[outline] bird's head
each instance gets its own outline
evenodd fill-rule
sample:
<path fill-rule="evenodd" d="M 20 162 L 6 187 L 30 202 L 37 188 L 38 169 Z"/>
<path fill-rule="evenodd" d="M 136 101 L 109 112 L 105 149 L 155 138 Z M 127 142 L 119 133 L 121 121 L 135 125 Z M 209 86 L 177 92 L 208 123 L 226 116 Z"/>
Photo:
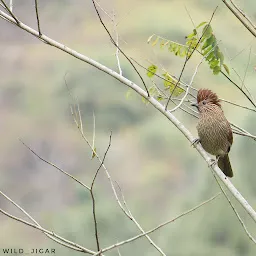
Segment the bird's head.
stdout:
<path fill-rule="evenodd" d="M 208 89 L 199 89 L 197 96 L 197 103 L 190 104 L 197 107 L 199 112 L 201 113 L 202 112 L 207 111 L 217 106 L 217 107 L 221 108 L 221 106 L 220 101 L 218 97 L 215 93 Z"/>

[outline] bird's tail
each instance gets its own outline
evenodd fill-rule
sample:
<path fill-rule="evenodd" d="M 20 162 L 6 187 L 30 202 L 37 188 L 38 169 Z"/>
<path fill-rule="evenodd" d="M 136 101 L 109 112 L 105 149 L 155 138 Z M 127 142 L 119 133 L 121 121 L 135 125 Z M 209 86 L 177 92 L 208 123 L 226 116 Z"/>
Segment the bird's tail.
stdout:
<path fill-rule="evenodd" d="M 233 177 L 233 173 L 232 168 L 230 163 L 228 154 L 222 157 L 219 157 L 218 164 L 219 168 L 222 170 L 225 175 L 229 177 Z"/>

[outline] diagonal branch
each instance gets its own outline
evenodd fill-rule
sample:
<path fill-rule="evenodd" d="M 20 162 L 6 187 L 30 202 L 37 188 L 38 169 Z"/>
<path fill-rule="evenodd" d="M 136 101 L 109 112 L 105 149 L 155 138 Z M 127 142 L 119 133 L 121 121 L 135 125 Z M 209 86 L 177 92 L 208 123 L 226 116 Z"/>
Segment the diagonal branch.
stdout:
<path fill-rule="evenodd" d="M 82 182 L 73 176 L 62 169 L 56 165 L 43 158 L 39 155 L 32 149 L 20 139 L 21 143 L 30 151 L 37 157 L 42 161 L 58 170 L 64 174 L 78 183 L 88 190 L 90 190 L 90 188 Z"/>
<path fill-rule="evenodd" d="M 100 167 L 103 167 L 108 178 L 110 182 L 112 190 L 114 194 L 116 200 L 119 206 L 127 217 L 135 223 L 135 224 L 138 228 L 143 234 L 145 233 L 141 226 L 139 224 L 131 213 L 129 209 L 127 210 L 123 207 L 119 199 L 114 185 L 111 177 L 107 169 L 104 164 L 104 162 L 107 151 L 105 153 L 103 160 L 101 160 L 101 159 L 95 150 L 95 148 L 91 145 L 89 141 L 85 135 L 81 125 L 82 121 L 78 103 L 71 93 L 69 89 L 68 90 L 69 94 L 71 98 L 75 101 L 78 111 L 77 116 L 75 111 L 74 113 L 72 106 L 71 109 L 71 113 L 73 117 L 75 123 L 82 137 L 92 151 L 94 155 L 98 160 L 100 163 Z M 156 245 L 148 235 L 144 236 L 149 240 L 150 244 L 152 244 L 161 254 L 161 255 L 165 256 L 164 252 L 161 249 L 161 248 Z M 97 223 L 96 220 L 95 210 L 93 210 L 94 221 L 95 227 L 95 233 L 97 244 L 98 247 Z M 95 201 L 93 196 L 92 189 L 90 189 L 93 202 L 93 207 L 95 207 Z M 111 133 L 109 146 L 107 150 L 109 149 L 111 142 L 111 138 L 112 134 Z M 94 178 L 95 180 L 97 173 L 99 169 L 99 167 Z M 66 85 L 68 89 L 67 82 L 66 84 Z M 92 187 L 94 182 L 93 180 Z"/>
<path fill-rule="evenodd" d="M 235 214 L 238 220 L 242 226 L 242 227 L 244 230 L 246 234 L 249 238 L 251 240 L 256 244 L 256 242 L 254 238 L 252 236 L 247 229 L 247 228 L 244 223 L 237 211 L 235 207 L 232 203 L 224 189 L 223 189 L 216 176 L 214 172 L 212 172 L 215 180 L 218 185 L 220 189 L 224 195 L 228 202 Z"/>
<path fill-rule="evenodd" d="M 109 36 L 111 41 L 115 47 L 119 50 L 128 61 L 131 65 L 140 78 L 144 86 L 147 93 L 147 97 L 150 97 L 150 95 L 144 80 L 139 72 L 130 59 L 122 50 L 119 46 L 117 41 L 117 43 L 116 43 L 103 21 L 96 6 L 96 4 L 94 0 L 92 0 L 94 7 L 94 8 L 101 23 L 104 28 Z"/>
<path fill-rule="evenodd" d="M 3 0 L 1 0 L 2 3 L 4 7 L 12 17 L 16 23 L 18 26 L 20 22 L 19 21 L 13 13 L 12 11 L 6 4 Z"/>
<path fill-rule="evenodd" d="M 227 7 L 236 17 L 249 32 L 255 37 L 256 37 L 256 29 L 254 25 L 253 24 L 253 28 L 249 27 L 251 26 L 247 24 L 239 14 L 240 13 L 236 13 L 238 12 L 234 10 L 237 8 L 234 8 L 229 4 L 227 0 L 222 0 L 222 1 Z M 247 20 L 249 19 L 246 16 Z M 235 4 L 233 3 L 232 3 L 233 5 Z M 245 15 L 246 14 L 242 15 L 245 16 Z"/>
<path fill-rule="evenodd" d="M 197 43 L 193 49 L 191 53 L 190 52 L 191 43 L 190 45 L 187 52 L 184 64 L 183 65 L 181 72 L 179 76 L 179 78 L 172 91 L 170 96 L 169 97 L 165 107 L 165 111 L 166 110 L 168 109 L 168 105 L 173 94 L 176 88 L 182 77 L 184 71 L 188 62 L 191 58 L 194 53 L 197 49 L 197 48 L 201 41 L 204 35 L 208 29 L 215 14 L 217 10 L 218 6 L 217 6 L 213 12 L 209 22 L 208 21 L 208 26 L 207 24 L 206 28 L 199 39 Z"/>
<path fill-rule="evenodd" d="M 38 222 L 31 216 L 21 207 L 6 195 L 1 191 L 0 190 L 0 194 L 3 196 L 10 202 L 27 216 L 31 221 L 35 223 L 35 224 L 30 223 L 26 221 L 16 217 L 8 213 L 1 209 L 0 210 L 1 213 L 17 221 L 41 231 L 47 236 L 54 241 L 64 246 L 77 251 L 91 253 L 89 254 L 93 254 L 94 252 L 81 246 L 62 237 L 52 232 L 47 230 L 40 226 Z"/>
<path fill-rule="evenodd" d="M 105 248 L 93 255 L 93 256 L 97 256 L 98 255 L 102 252 L 105 252 L 113 249 L 126 244 L 129 243 L 130 243 L 148 234 L 152 233 L 168 224 L 173 222 L 184 216 L 189 214 L 206 204 L 210 202 L 219 196 L 222 193 L 218 193 L 218 194 L 203 202 L 189 210 L 185 212 L 184 212 L 176 217 L 163 223 L 152 229 L 146 232 L 144 233 L 146 234 L 140 234 L 131 238 L 115 244 Z"/>
<path fill-rule="evenodd" d="M 138 94 L 147 99 L 149 103 L 153 106 L 167 118 L 187 139 L 191 143 L 193 142 L 194 138 L 190 132 L 173 114 L 168 111 L 166 111 L 164 106 L 152 97 L 148 97 L 147 92 L 142 89 L 138 85 L 109 68 L 90 58 L 77 52 L 54 40 L 44 35 L 40 36 L 44 41 L 53 46 L 84 62 L 89 64 L 111 76 L 133 90 Z M 256 223 L 256 213 L 254 210 L 246 200 L 230 181 L 222 172 L 216 165 L 211 167 L 217 175 L 233 195 L 236 199 L 248 213 Z M 195 147 L 199 154 L 203 157 L 205 161 L 208 165 L 212 162 L 208 155 L 200 145 L 196 145 Z M 30 27 L 21 22 L 19 24 L 15 24 L 27 32 L 38 38 L 38 32 Z M 16 21 L 9 15 L 0 10 L 0 16 L 12 22 Z M 108 177 L 111 183 L 111 188 L 115 191 L 111 177 L 107 174 Z M 102 167 L 106 170 L 106 167 L 103 165 Z M 114 193 L 116 198 L 116 192 Z"/>

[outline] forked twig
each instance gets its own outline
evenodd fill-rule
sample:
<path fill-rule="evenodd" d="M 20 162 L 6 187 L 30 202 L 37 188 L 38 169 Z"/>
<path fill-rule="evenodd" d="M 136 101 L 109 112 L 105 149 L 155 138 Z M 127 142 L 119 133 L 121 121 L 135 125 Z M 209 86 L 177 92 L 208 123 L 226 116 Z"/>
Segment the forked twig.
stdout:
<path fill-rule="evenodd" d="M 172 222 L 173 222 L 194 211 L 206 204 L 210 202 L 216 198 L 221 194 L 221 192 L 219 193 L 207 200 L 203 202 L 189 210 L 179 215 L 172 219 L 165 222 L 150 230 L 146 232 L 144 233 L 146 234 L 140 234 L 131 238 L 115 244 L 105 248 L 93 255 L 94 256 L 96 256 L 103 252 L 105 252 L 113 249 L 128 243 L 130 243 L 148 234 L 152 233 L 161 228 Z"/>
<path fill-rule="evenodd" d="M 110 40 L 115 47 L 119 49 L 119 50 L 128 61 L 131 65 L 135 71 L 138 75 L 142 82 L 147 93 L 148 97 L 150 97 L 150 95 L 144 80 L 139 72 L 134 65 L 130 59 L 123 51 L 118 45 L 113 38 L 103 21 L 96 6 L 96 4 L 94 0 L 92 0 L 94 7 L 95 10 L 100 21 L 100 22 L 109 36 Z"/>

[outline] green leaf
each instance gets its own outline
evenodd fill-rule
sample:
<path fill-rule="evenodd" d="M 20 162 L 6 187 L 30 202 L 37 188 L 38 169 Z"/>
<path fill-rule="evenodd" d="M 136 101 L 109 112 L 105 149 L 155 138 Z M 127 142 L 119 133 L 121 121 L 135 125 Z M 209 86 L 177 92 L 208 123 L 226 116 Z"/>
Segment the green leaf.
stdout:
<path fill-rule="evenodd" d="M 174 43 L 170 43 L 169 50 L 171 52 L 175 52 L 178 46 L 176 46 L 178 45 Z"/>
<path fill-rule="evenodd" d="M 210 62 L 210 68 L 213 69 L 219 64 L 219 60 L 215 59 L 214 60 Z"/>
<path fill-rule="evenodd" d="M 205 24 L 209 23 L 207 22 L 202 22 L 195 28 L 199 28 Z"/>
<path fill-rule="evenodd" d="M 215 57 L 214 52 L 211 52 L 206 58 L 206 60 L 210 62 L 214 59 L 215 59 Z"/>
<path fill-rule="evenodd" d="M 193 34 L 196 35 L 197 35 L 197 30 L 195 29 L 193 29 Z"/>
<path fill-rule="evenodd" d="M 211 45 L 212 45 L 212 44 L 215 40 L 215 36 L 213 35 L 211 35 L 205 42 L 203 46 L 202 45 L 202 50 L 206 48 Z"/>
<path fill-rule="evenodd" d="M 215 46 L 214 51 L 214 52 L 216 59 L 219 59 L 219 51 L 220 51 L 218 46 Z"/>
<path fill-rule="evenodd" d="M 197 33 L 196 29 L 193 29 L 193 32 L 185 37 L 186 39 L 190 39 L 196 36 L 197 34 Z"/>
<path fill-rule="evenodd" d="M 174 51 L 174 54 L 177 56 L 178 55 L 181 48 L 181 46 L 177 46 Z"/>
<path fill-rule="evenodd" d="M 152 77 L 154 76 L 157 70 L 157 66 L 153 65 L 149 66 L 147 70 L 148 70 L 147 75 L 147 76 L 151 78 Z"/>
<path fill-rule="evenodd" d="M 176 88 L 175 87 L 175 86 L 172 87 L 170 87 L 170 93 L 172 93 L 172 95 L 176 97 L 183 93 L 185 90 L 181 88 L 180 89 L 177 85 Z M 175 89 L 175 90 L 173 93 L 174 87 Z"/>
<path fill-rule="evenodd" d="M 221 70 L 220 66 L 215 66 L 213 70 L 213 74 L 215 75 L 219 74 L 219 73 Z"/>
<path fill-rule="evenodd" d="M 154 46 L 158 43 L 159 39 L 159 38 L 158 36 L 152 44 L 152 46 Z"/>
<path fill-rule="evenodd" d="M 181 57 L 185 57 L 187 54 L 188 49 L 185 47 L 181 47 L 179 51 L 179 56 Z"/>
<path fill-rule="evenodd" d="M 159 94 L 157 97 L 158 102 L 159 101 L 163 100 L 163 96 Z"/>
<path fill-rule="evenodd" d="M 224 57 L 223 53 L 219 51 L 217 54 L 220 61 L 220 66 L 222 66 L 224 61 Z"/>
<path fill-rule="evenodd" d="M 203 29 L 202 34 L 204 39 L 209 38 L 212 36 L 213 29 L 212 31 L 211 25 L 207 24 Z"/>
<path fill-rule="evenodd" d="M 227 73 L 229 76 L 230 74 L 230 73 L 229 69 L 227 65 L 223 63 L 222 65 Z"/>
<path fill-rule="evenodd" d="M 203 56 L 207 55 L 212 49 L 212 47 L 210 46 L 206 48 L 202 51 Z M 214 56 L 215 56 L 215 55 L 214 54 Z"/>
<path fill-rule="evenodd" d="M 174 82 L 171 76 L 166 72 L 167 73 L 162 74 L 165 79 L 164 81 L 164 85 L 165 87 L 169 87 L 174 84 Z"/>
<path fill-rule="evenodd" d="M 176 82 L 177 81 L 174 81 L 172 77 L 166 72 L 166 73 L 163 74 L 163 75 L 166 80 L 164 82 L 164 86 L 169 89 L 171 94 L 176 97 L 178 96 L 186 90 L 183 89 L 178 87 L 178 85 L 176 86 Z M 177 87 L 175 88 L 175 87 L 175 86 Z M 176 89 L 174 90 L 174 89 L 174 88 Z M 173 89 L 174 91 L 173 93 Z"/>

